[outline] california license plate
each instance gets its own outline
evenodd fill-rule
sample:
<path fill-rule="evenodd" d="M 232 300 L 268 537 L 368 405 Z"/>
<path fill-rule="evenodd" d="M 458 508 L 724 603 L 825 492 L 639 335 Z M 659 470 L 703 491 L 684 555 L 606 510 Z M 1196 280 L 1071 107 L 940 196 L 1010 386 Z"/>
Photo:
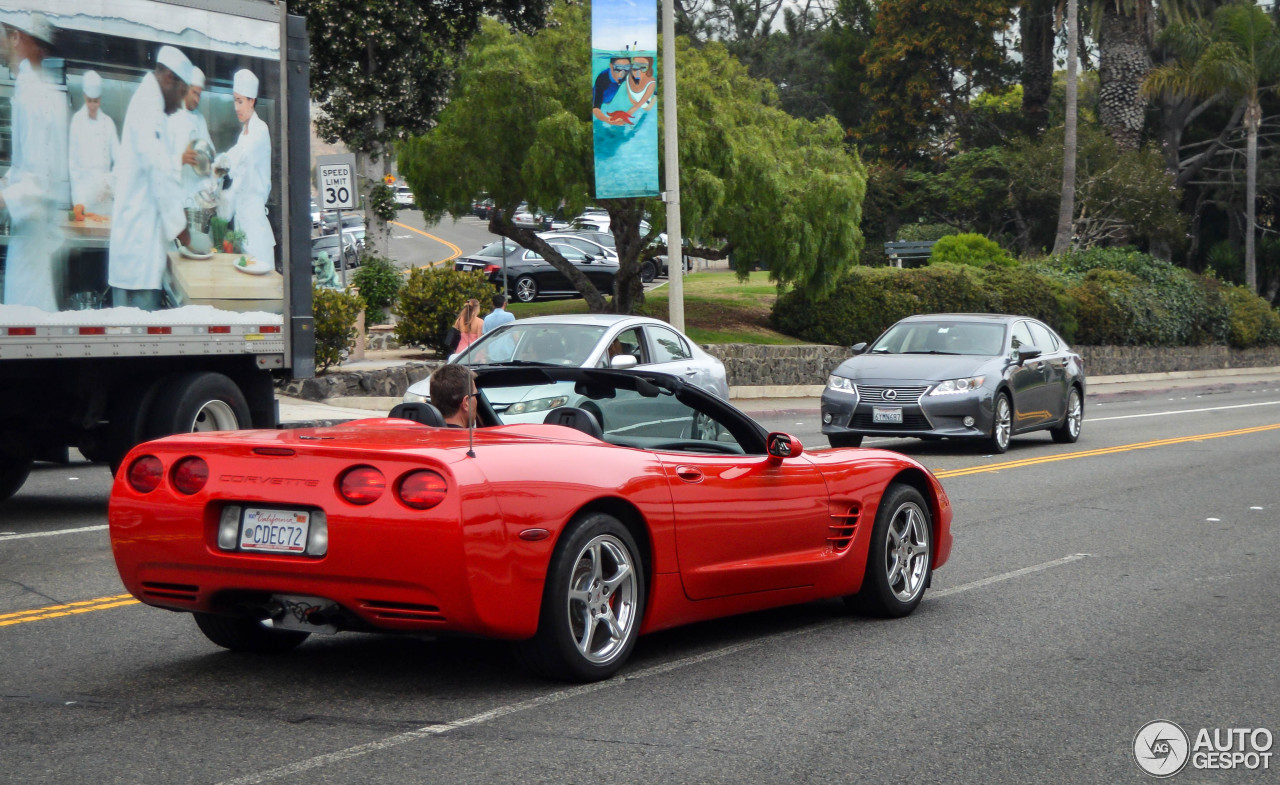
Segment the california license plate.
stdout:
<path fill-rule="evenodd" d="M 903 411 L 901 407 L 873 407 L 873 423 L 896 424 L 901 424 L 903 421 Z"/>
<path fill-rule="evenodd" d="M 310 513 L 306 511 L 250 508 L 245 510 L 240 533 L 240 550 L 245 551 L 279 553 L 305 553 L 308 537 Z"/>

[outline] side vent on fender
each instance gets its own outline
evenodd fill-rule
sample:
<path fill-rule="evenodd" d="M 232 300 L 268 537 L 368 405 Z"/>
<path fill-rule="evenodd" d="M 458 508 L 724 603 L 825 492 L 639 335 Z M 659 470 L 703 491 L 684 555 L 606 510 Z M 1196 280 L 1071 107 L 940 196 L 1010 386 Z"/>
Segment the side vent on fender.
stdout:
<path fill-rule="evenodd" d="M 829 525 L 827 540 L 831 545 L 834 552 L 840 552 L 846 550 L 850 545 L 856 533 L 860 515 L 860 510 L 856 505 L 841 512 L 836 509 L 832 509 L 831 514 L 832 521 Z"/>

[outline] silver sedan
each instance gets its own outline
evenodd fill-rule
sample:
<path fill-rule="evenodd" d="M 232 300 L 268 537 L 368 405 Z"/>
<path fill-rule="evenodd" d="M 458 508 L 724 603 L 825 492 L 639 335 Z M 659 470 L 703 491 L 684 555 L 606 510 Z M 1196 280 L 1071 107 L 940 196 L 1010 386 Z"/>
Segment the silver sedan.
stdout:
<path fill-rule="evenodd" d="M 490 331 L 463 352 L 450 358 L 450 362 L 472 365 L 545 365 L 594 368 L 641 368 L 672 374 L 727 401 L 729 392 L 724 364 L 667 323 L 648 317 L 603 314 L 546 316 L 517 320 Z M 429 379 L 411 385 L 404 397 L 405 402 L 429 402 Z M 536 407 L 525 401 L 519 410 L 533 414 Z M 521 401 L 504 402 L 514 406 Z"/>

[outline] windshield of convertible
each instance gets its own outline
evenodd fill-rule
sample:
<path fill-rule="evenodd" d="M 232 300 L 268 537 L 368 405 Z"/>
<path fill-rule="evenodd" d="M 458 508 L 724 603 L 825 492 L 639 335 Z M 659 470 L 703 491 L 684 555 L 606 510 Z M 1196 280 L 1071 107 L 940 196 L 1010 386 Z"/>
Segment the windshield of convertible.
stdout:
<path fill-rule="evenodd" d="M 705 397 L 675 381 L 655 384 L 645 378 L 606 371 L 583 370 L 567 378 L 546 378 L 545 374 L 557 372 L 529 368 L 483 374 L 477 378 L 478 389 L 497 424 L 546 423 L 570 426 L 614 445 L 652 450 L 738 455 L 764 452 L 763 438 L 757 427 L 718 402 L 701 400 Z"/>
<path fill-rule="evenodd" d="M 536 363 L 574 367 L 582 366 L 593 353 L 606 330 L 603 326 L 571 324 L 529 323 L 514 322 L 491 331 L 458 356 L 456 363 L 473 365 L 509 363 Z"/>
<path fill-rule="evenodd" d="M 901 322 L 891 328 L 867 351 L 871 354 L 919 354 L 997 356 L 1003 354 L 1005 326 L 1001 323 L 941 320 L 937 321 Z"/>

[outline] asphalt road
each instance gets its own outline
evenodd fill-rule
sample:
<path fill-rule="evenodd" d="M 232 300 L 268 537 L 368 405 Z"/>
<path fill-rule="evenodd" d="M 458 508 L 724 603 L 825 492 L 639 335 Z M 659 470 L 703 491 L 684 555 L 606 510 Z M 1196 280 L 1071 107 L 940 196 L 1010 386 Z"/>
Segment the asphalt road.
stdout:
<path fill-rule="evenodd" d="M 829 782 L 1092 783 L 1148 782 L 1131 757 L 1135 734 L 1149 720 L 1170 719 L 1187 730 L 1266 727 L 1279 736 L 1280 573 L 1274 555 L 1280 548 L 1280 389 L 1257 389 L 1181 399 L 1159 396 L 1090 404 L 1080 443 L 1055 446 L 1045 434 L 1016 439 L 1004 457 L 952 445 L 896 440 L 873 443 L 909 452 L 938 473 L 955 506 L 955 551 L 914 616 L 881 622 L 843 614 L 840 603 L 818 603 L 682 628 L 643 638 L 621 676 L 598 685 L 568 686 L 534 680 L 513 666 L 503 646 L 484 642 L 348 634 L 312 640 L 285 657 L 226 654 L 207 642 L 185 616 L 128 603 L 114 571 L 105 530 L 106 470 L 85 465 L 44 466 L 0 514 L 0 782 L 113 783 Z M 1274 771 L 1193 771 L 1189 766 L 1174 782 L 1276 782 Z M 817 447 L 816 419 L 780 411 L 761 418 Z"/>

